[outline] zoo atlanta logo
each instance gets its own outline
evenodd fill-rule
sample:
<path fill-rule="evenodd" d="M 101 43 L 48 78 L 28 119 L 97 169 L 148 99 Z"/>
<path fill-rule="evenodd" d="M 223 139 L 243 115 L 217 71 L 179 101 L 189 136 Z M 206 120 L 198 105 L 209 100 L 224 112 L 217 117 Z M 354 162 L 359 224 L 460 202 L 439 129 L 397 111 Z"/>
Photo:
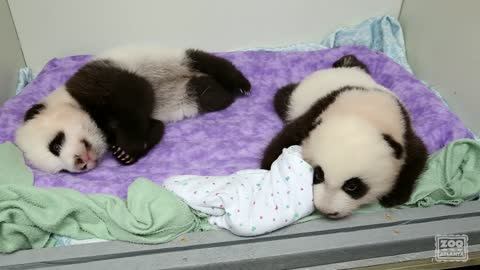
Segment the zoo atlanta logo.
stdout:
<path fill-rule="evenodd" d="M 468 261 L 468 236 L 464 234 L 460 234 L 456 235 L 435 235 L 435 256 L 434 258 L 436 262 L 460 261 L 464 262 Z"/>

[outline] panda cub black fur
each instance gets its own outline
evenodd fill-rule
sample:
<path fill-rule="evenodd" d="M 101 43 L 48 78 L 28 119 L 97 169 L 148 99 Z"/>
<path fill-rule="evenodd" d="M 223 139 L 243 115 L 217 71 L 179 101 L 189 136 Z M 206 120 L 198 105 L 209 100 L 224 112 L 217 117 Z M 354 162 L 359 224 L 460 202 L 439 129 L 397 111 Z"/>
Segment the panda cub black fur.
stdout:
<path fill-rule="evenodd" d="M 46 172 L 54 173 L 63 170 L 74 172 L 87 171 L 95 167 L 104 153 L 110 148 L 118 161 L 125 165 L 133 164 L 145 155 L 161 140 L 164 132 L 164 123 L 176 121 L 203 113 L 223 110 L 233 103 L 236 97 L 249 94 L 251 86 L 248 80 L 232 63 L 227 60 L 199 50 L 167 51 L 152 47 L 131 46 L 114 49 L 95 57 L 76 72 L 65 84 L 54 91 L 40 103 L 33 106 L 25 113 L 24 122 L 17 130 L 16 142 L 27 158 L 34 166 Z"/>
<path fill-rule="evenodd" d="M 413 130 L 409 116 L 405 108 L 393 93 L 373 80 L 369 74 L 368 68 L 354 56 L 347 55 L 335 62 L 332 68 L 318 71 L 305 78 L 302 82 L 287 85 L 279 89 L 274 99 L 275 110 L 285 123 L 284 127 L 265 150 L 261 166 L 265 169 L 269 169 L 274 160 L 280 155 L 283 148 L 293 145 L 301 145 L 303 158 L 314 168 L 314 202 L 316 209 L 331 218 L 341 218 L 349 215 L 358 207 L 378 200 L 385 208 L 402 204 L 408 201 L 413 190 L 417 179 L 423 171 L 427 161 L 427 151 L 425 145 Z"/>

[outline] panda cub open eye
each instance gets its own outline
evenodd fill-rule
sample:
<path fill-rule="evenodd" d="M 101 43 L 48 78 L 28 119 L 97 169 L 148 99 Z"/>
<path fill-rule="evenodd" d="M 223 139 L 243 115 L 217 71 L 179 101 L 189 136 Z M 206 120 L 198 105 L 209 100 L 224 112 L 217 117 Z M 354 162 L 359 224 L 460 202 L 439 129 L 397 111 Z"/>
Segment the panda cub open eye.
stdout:
<path fill-rule="evenodd" d="M 323 182 L 324 182 L 324 173 L 323 169 L 319 166 L 316 166 L 314 169 L 314 175 L 313 184 L 319 184 Z"/>
<path fill-rule="evenodd" d="M 365 195 L 368 191 L 368 187 L 361 178 L 355 177 L 344 182 L 342 189 L 345 192 L 351 197 L 354 199 L 358 199 Z"/>

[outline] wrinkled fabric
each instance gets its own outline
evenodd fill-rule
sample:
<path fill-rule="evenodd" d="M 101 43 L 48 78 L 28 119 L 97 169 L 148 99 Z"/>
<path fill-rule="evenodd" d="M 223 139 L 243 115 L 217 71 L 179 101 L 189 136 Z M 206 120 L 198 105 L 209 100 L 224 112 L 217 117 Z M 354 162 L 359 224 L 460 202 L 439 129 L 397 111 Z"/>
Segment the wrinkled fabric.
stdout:
<path fill-rule="evenodd" d="M 396 93 L 411 114 L 414 128 L 425 142 L 430 153 L 436 151 L 455 139 L 474 137 L 456 115 L 449 110 L 436 95 L 410 73 L 386 56 L 363 47 L 342 47 L 333 49 L 303 52 L 230 52 L 217 54 L 232 61 L 248 78 L 252 84 L 252 92 L 250 96 L 237 99 L 235 103 L 225 110 L 167 125 L 165 137 L 148 155 L 133 166 L 120 166 L 109 153 L 98 167 L 89 172 L 80 174 L 59 173 L 54 175 L 44 173 L 34 168 L 35 186 L 42 187 L 59 187 L 72 188 L 84 193 L 105 193 L 125 197 L 130 183 L 137 177 L 144 177 L 160 184 L 169 177 L 177 175 L 227 175 L 240 170 L 258 168 L 264 149 L 272 138 L 282 128 L 282 123 L 274 111 L 272 102 L 276 89 L 288 83 L 297 82 L 316 70 L 331 67 L 332 63 L 346 54 L 353 54 L 366 63 L 376 81 Z M 13 139 L 15 130 L 21 122 L 26 110 L 68 79 L 76 70 L 87 62 L 90 56 L 72 56 L 51 60 L 34 81 L 29 84 L 20 94 L 7 101 L 0 109 L 0 143 Z"/>
<path fill-rule="evenodd" d="M 24 87 L 30 83 L 33 79 L 33 73 L 31 69 L 27 67 L 25 67 L 20 69 L 19 68 L 18 77 L 16 90 L 16 94 L 18 94 L 22 91 Z"/>
<path fill-rule="evenodd" d="M 287 51 L 313 51 L 323 49 L 340 47 L 345 46 L 365 46 L 375 51 L 382 52 L 411 72 L 412 72 L 407 60 L 404 38 L 402 28 L 398 20 L 391 16 L 378 16 L 367 19 L 356 25 L 339 28 L 334 31 L 324 38 L 321 36 L 321 41 L 313 42 L 305 42 L 287 45 L 285 46 L 261 47 L 250 48 L 246 50 Z"/>
<path fill-rule="evenodd" d="M 416 206 L 427 207 L 439 204 L 443 204 L 456 206 L 465 201 L 477 198 L 480 192 L 480 141 L 464 139 L 453 142 L 444 148 L 430 156 L 428 161 L 426 170 L 418 180 L 416 188 L 409 201 L 405 205 L 412 206 Z"/>
<path fill-rule="evenodd" d="M 208 221 L 213 225 L 226 229 L 237 235 L 244 236 L 253 236 L 265 234 L 287 226 L 308 215 L 314 211 L 312 186 L 313 174 L 313 168 L 302 159 L 300 146 L 295 145 L 285 149 L 269 170 L 258 169 L 254 170 L 243 170 L 227 176 L 196 176 L 192 175 L 176 176 L 167 179 L 164 184 L 165 188 L 173 192 L 183 199 L 190 207 L 209 215 Z"/>
<path fill-rule="evenodd" d="M 117 197 L 108 195 L 86 195 L 70 189 L 46 189 L 17 185 L 0 185 L 0 253 L 8 253 L 22 249 L 40 248 L 54 245 L 55 241 L 51 234 L 56 234 L 78 239 L 87 239 L 96 238 L 146 244 L 156 244 L 170 241 L 182 234 L 194 230 L 200 222 L 197 217 L 184 202 L 168 190 L 145 179 L 139 179 L 130 185 L 127 202 Z"/>

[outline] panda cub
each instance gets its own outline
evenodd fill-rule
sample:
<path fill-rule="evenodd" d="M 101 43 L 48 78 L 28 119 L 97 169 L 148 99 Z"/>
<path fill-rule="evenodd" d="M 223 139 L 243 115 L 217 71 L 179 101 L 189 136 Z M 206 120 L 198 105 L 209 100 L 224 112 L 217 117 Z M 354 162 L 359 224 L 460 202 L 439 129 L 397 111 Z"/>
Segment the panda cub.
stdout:
<path fill-rule="evenodd" d="M 425 145 L 413 130 L 407 111 L 394 94 L 374 81 L 369 74 L 368 68 L 354 56 L 347 55 L 335 62 L 332 68 L 315 72 L 297 84 L 289 84 L 278 90 L 274 100 L 275 110 L 285 123 L 283 130 L 274 138 L 266 149 L 261 166 L 265 169 L 269 169 L 274 160 L 281 154 L 282 149 L 291 145 L 301 145 L 303 158 L 314 168 L 313 190 L 314 204 L 317 210 L 330 218 L 340 218 L 350 215 L 352 211 L 363 205 L 378 201 L 385 207 L 391 207 L 402 204 L 409 200 L 417 179 L 424 169 L 427 158 L 427 151 Z"/>
<path fill-rule="evenodd" d="M 45 172 L 54 173 L 64 170 L 71 172 L 82 172 L 90 170 L 96 166 L 104 153 L 110 148 L 115 158 L 123 165 L 133 164 L 141 158 L 161 140 L 164 132 L 164 122 L 171 122 L 205 113 L 223 110 L 233 103 L 236 97 L 249 94 L 251 86 L 248 80 L 232 63 L 227 60 L 199 50 L 164 51 L 154 47 L 137 47 L 132 46 L 113 49 L 95 57 L 82 67 L 62 86 L 55 90 L 38 104 L 33 105 L 25 114 L 23 124 L 17 129 L 15 141 L 32 165 Z"/>

